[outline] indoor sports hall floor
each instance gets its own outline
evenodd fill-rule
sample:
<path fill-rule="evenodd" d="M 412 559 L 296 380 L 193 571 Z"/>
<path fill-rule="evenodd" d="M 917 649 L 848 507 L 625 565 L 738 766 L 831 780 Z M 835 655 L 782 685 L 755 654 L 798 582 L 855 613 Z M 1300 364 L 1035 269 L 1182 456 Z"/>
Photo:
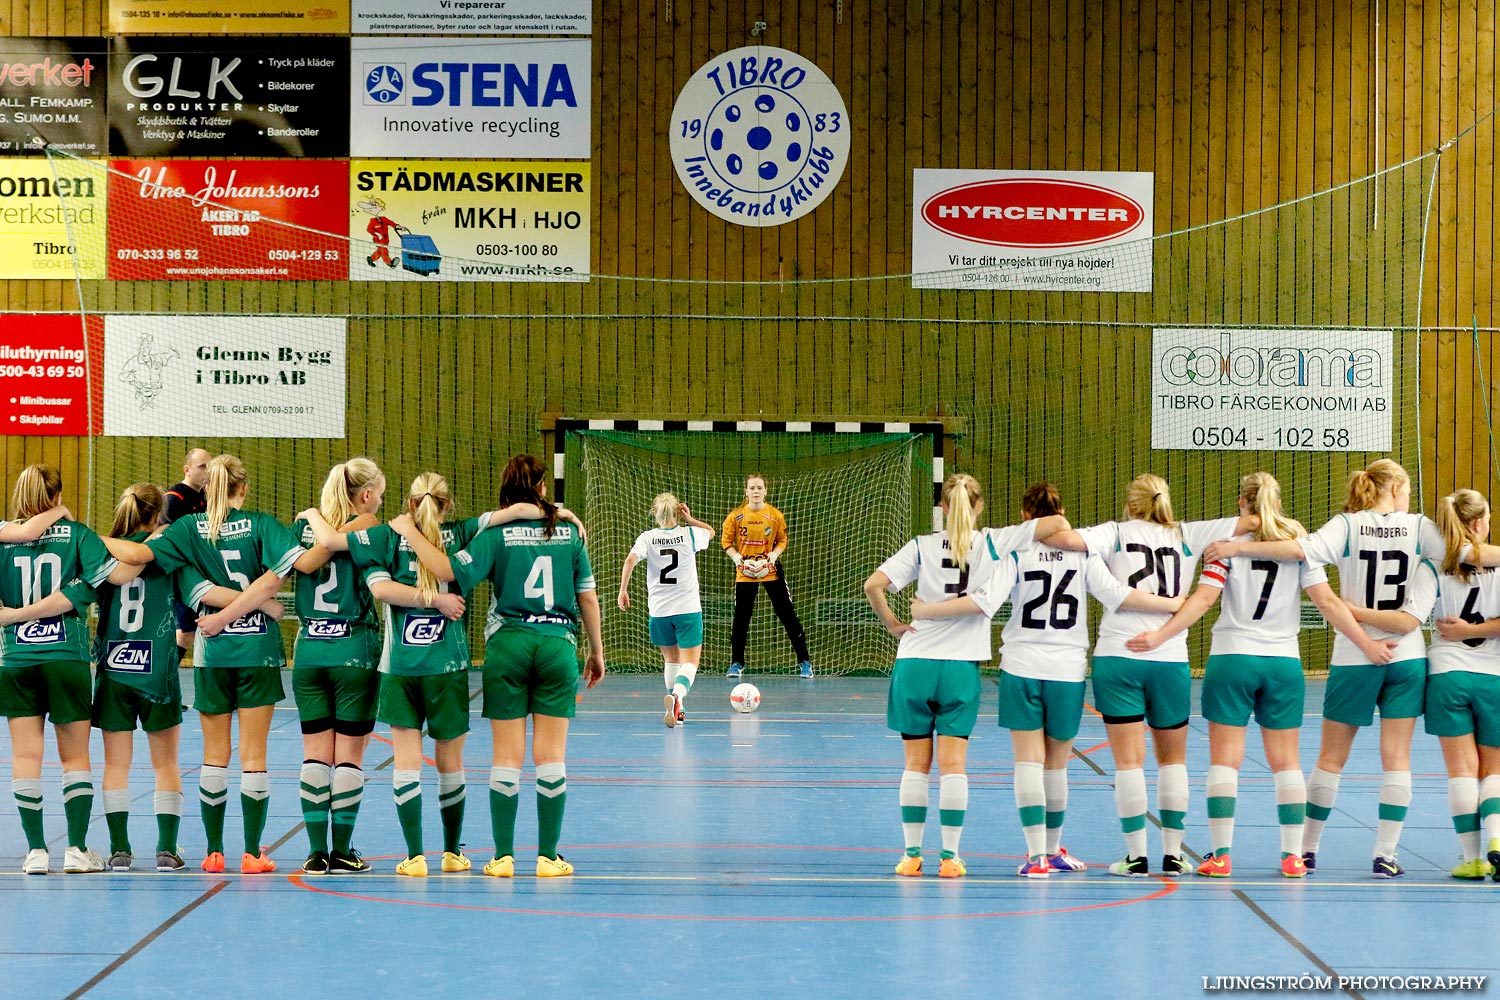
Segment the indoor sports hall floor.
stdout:
<path fill-rule="evenodd" d="M 994 682 L 970 755 L 971 801 L 962 850 L 971 872 L 965 880 L 903 879 L 891 874 L 901 840 L 895 799 L 901 744 L 884 728 L 884 680 L 758 678 L 765 700 L 757 715 L 731 717 L 723 678 L 705 675 L 689 700 L 689 724 L 670 732 L 661 725 L 659 678 L 613 675 L 584 699 L 573 730 L 564 852 L 579 870 L 571 880 L 489 879 L 478 872 L 488 855 L 488 726 L 476 716 L 468 747 L 467 849 L 476 866 L 466 875 L 403 879 L 391 872 L 402 845 L 389 792 L 390 746 L 374 741 L 357 843 L 377 866 L 374 875 L 305 879 L 296 874 L 305 852 L 296 792 L 301 743 L 294 710 L 278 711 L 271 742 L 272 798 L 267 837 L 282 871 L 259 877 L 196 874 L 203 848 L 194 795 L 199 739 L 194 717 L 183 727 L 186 809 L 181 840 L 195 873 L 28 877 L 18 874 L 23 845 L 13 807 L 0 808 L 0 997 L 539 997 L 944 997 L 1201 996 L 1205 975 L 1374 976 L 1500 974 L 1500 883 L 1459 883 L 1447 875 L 1457 853 L 1436 741 L 1419 732 L 1414 763 L 1415 797 L 1400 854 L 1409 877 L 1385 883 L 1368 876 L 1378 769 L 1374 733 L 1362 736 L 1324 841 L 1317 875 L 1299 882 L 1279 876 L 1271 778 L 1254 741 L 1243 772 L 1233 880 L 1112 879 L 1099 868 L 1038 883 L 1014 877 L 1021 840 L 1010 787 L 1008 740 L 994 727 Z M 1065 844 L 1093 865 L 1121 854 L 1101 723 L 1088 715 L 1079 739 Z M 1194 720 L 1190 756 L 1194 793 L 1187 843 L 1196 852 L 1207 846 L 1201 779 L 1207 764 L 1205 724 Z M 139 855 L 154 843 L 150 778 L 138 736 L 132 834 Z M 46 768 L 46 815 L 55 872 L 62 854 L 59 773 L 54 761 Z M 518 844 L 535 842 L 529 771 L 525 780 Z M 438 845 L 435 778 L 426 771 L 429 841 Z M 97 797 L 91 845 L 103 852 L 107 839 Z M 229 842 L 238 851 L 238 803 L 231 783 Z M 928 869 L 935 871 L 937 835 L 934 786 Z M 0 760 L 8 774 L 9 742 L 0 734 Z M 1309 718 L 1304 743 L 1316 742 L 1316 719 Z M 1321 704 L 1321 685 L 1313 684 L 1308 705 Z M 1161 851 L 1151 830 L 1152 869 Z"/>

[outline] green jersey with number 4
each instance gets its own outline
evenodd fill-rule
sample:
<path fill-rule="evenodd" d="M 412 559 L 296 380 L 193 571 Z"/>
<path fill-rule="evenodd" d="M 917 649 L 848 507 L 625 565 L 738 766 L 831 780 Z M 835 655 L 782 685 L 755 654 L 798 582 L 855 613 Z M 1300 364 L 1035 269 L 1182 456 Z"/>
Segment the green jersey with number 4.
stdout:
<path fill-rule="evenodd" d="M 176 640 L 176 619 L 173 609 L 174 579 L 155 564 L 148 564 L 137 578 L 119 586 L 106 583 L 98 589 L 99 621 L 94 648 L 94 658 L 98 671 L 106 673 L 110 679 L 134 689 L 153 702 L 167 704 L 181 695 L 177 672 L 181 653 Z M 144 542 L 150 533 L 142 531 L 127 537 L 129 541 Z"/>
<path fill-rule="evenodd" d="M 102 541 L 89 527 L 69 520 L 59 520 L 34 542 L 0 545 L 0 604 L 19 608 L 67 589 L 75 608 L 63 614 L 7 626 L 0 641 L 0 666 L 11 667 L 29 666 L 59 661 L 87 661 L 90 655 L 87 623 L 79 612 L 90 602 L 91 593 L 72 587 L 79 582 L 89 588 L 102 584 L 117 564 Z"/>
<path fill-rule="evenodd" d="M 295 586 L 295 609 L 301 624 L 296 638 L 294 661 L 295 667 L 322 668 L 350 666 L 371 669 L 376 668 L 380 650 L 374 603 L 367 584 L 372 568 L 357 569 L 348 553 L 334 553 L 324 567 L 312 574 L 298 574 Z M 316 537 L 304 520 L 293 522 L 292 531 L 306 550 L 316 546 Z"/>
<path fill-rule="evenodd" d="M 597 589 L 585 544 L 574 525 L 559 521 L 548 536 L 544 520 L 513 521 L 484 533 L 473 544 L 453 558 L 453 569 L 457 581 L 466 594 L 486 578 L 494 586 L 487 617 L 485 631 L 486 640 L 501 628 L 522 628 L 575 639 L 580 628 L 577 593 Z"/>
<path fill-rule="evenodd" d="M 205 614 L 213 609 L 202 605 L 202 597 L 212 585 L 242 591 L 267 570 L 285 578 L 304 551 L 291 531 L 270 515 L 254 511 L 231 511 L 221 526 L 217 542 L 209 541 L 207 514 L 197 514 L 172 522 L 162 535 L 148 543 L 163 571 L 184 573 L 178 586 L 185 603 Z M 218 635 L 208 639 L 199 632 L 194 645 L 194 665 L 204 668 L 284 667 L 285 652 L 278 624 L 257 610 L 233 622 Z"/>
<path fill-rule="evenodd" d="M 467 616 L 459 621 L 450 621 L 437 610 L 391 605 L 385 606 L 385 637 L 379 668 L 381 672 L 401 676 L 428 676 L 469 670 L 471 658 L 466 631 Z M 387 580 L 416 587 L 418 560 L 406 540 L 388 525 L 379 525 L 369 529 L 348 533 L 350 554 L 356 566 L 367 569 L 366 579 L 371 584 Z M 468 545 L 482 530 L 482 519 L 474 518 L 442 526 L 441 532 L 444 548 L 450 554 Z M 443 582 L 439 588 L 446 592 L 451 586 Z M 461 591 L 469 594 L 469 588 L 460 586 Z"/>

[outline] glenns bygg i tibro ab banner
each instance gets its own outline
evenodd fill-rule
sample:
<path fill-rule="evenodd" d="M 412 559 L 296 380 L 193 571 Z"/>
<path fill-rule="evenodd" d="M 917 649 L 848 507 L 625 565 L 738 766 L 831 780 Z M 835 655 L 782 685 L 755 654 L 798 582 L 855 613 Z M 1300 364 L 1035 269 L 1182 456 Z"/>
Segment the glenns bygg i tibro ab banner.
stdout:
<path fill-rule="evenodd" d="M 345 279 L 348 274 L 346 241 L 336 234 L 342 232 L 347 209 L 348 165 L 325 161 L 245 161 L 115 160 L 109 178 L 109 198 L 114 207 L 109 234 L 108 277 L 127 280 L 236 280 Z"/>
<path fill-rule="evenodd" d="M 356 160 L 351 163 L 348 231 L 351 239 L 349 277 L 354 280 L 541 281 L 584 281 L 589 271 L 590 164 L 586 161 L 552 162 L 381 160 Z"/>

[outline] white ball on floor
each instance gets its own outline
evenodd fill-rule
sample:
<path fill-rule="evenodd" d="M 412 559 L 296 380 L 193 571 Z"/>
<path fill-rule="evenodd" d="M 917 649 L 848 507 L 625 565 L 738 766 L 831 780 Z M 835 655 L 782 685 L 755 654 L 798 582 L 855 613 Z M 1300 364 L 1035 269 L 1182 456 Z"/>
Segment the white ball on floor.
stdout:
<path fill-rule="evenodd" d="M 759 689 L 755 685 L 748 683 L 740 683 L 733 688 L 730 694 L 730 702 L 735 711 L 742 713 L 753 712 L 760 706 L 761 696 Z"/>

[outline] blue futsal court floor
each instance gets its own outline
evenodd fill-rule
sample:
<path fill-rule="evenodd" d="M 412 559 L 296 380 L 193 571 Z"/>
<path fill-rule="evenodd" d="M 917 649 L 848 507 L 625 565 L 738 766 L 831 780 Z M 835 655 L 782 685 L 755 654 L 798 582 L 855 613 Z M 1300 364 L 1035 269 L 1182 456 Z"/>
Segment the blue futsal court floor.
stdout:
<path fill-rule="evenodd" d="M 13 805 L 0 810 L 0 997 L 408 997 L 790 997 L 1201 997 L 1218 976 L 1333 976 L 1332 996 L 1378 995 L 1381 990 L 1337 986 L 1338 977 L 1488 975 L 1500 974 L 1500 884 L 1451 880 L 1457 849 L 1437 742 L 1419 731 L 1414 752 L 1414 800 L 1399 855 L 1409 877 L 1385 883 L 1368 875 L 1379 779 L 1375 732 L 1362 733 L 1310 879 L 1280 877 L 1272 782 L 1254 733 L 1241 777 L 1233 880 L 1109 878 L 1102 866 L 1122 855 L 1102 723 L 1087 715 L 1077 743 L 1065 843 L 1091 870 L 1035 883 L 1013 875 L 1023 847 L 1011 789 L 1009 737 L 994 726 L 994 682 L 970 754 L 971 802 L 961 851 L 971 874 L 964 880 L 937 879 L 936 776 L 927 840 L 928 876 L 916 881 L 891 874 L 901 846 L 896 790 L 901 768 L 901 742 L 884 728 L 884 679 L 755 678 L 765 698 L 756 715 L 732 716 L 723 678 L 705 675 L 688 700 L 689 724 L 672 731 L 662 727 L 659 677 L 612 676 L 585 697 L 572 730 L 563 853 L 578 866 L 573 879 L 487 879 L 489 726 L 475 714 L 468 747 L 467 875 L 440 875 L 435 771 L 423 770 L 430 878 L 395 877 L 402 842 L 390 794 L 390 745 L 373 740 L 356 842 L 378 870 L 367 876 L 304 878 L 296 873 L 306 852 L 296 791 L 302 746 L 294 709 L 278 710 L 271 741 L 272 798 L 266 838 L 281 869 L 275 876 L 204 875 L 196 796 L 200 733 L 191 713 L 183 730 L 185 809 L 181 840 L 192 873 L 63 876 L 60 777 L 50 736 L 44 782 L 54 875 L 20 876 L 23 842 Z M 131 835 L 142 867 L 156 838 L 144 736 L 137 736 Z M 1190 747 L 1193 795 L 1186 845 L 1205 851 L 1206 723 L 1194 719 Z M 517 870 L 527 873 L 536 830 L 530 770 L 523 780 Z M 239 851 L 237 779 L 232 773 L 227 843 Z M 1304 731 L 1303 770 L 1314 761 L 1319 721 L 1310 714 Z M 108 853 L 99 797 L 89 846 Z M 0 759 L 9 773 L 9 737 L 0 731 Z M 1309 685 L 1309 709 L 1321 705 L 1321 683 Z M 97 787 L 103 763 L 96 733 L 93 763 Z M 1149 852 L 1155 869 L 1161 846 L 1153 828 Z"/>

